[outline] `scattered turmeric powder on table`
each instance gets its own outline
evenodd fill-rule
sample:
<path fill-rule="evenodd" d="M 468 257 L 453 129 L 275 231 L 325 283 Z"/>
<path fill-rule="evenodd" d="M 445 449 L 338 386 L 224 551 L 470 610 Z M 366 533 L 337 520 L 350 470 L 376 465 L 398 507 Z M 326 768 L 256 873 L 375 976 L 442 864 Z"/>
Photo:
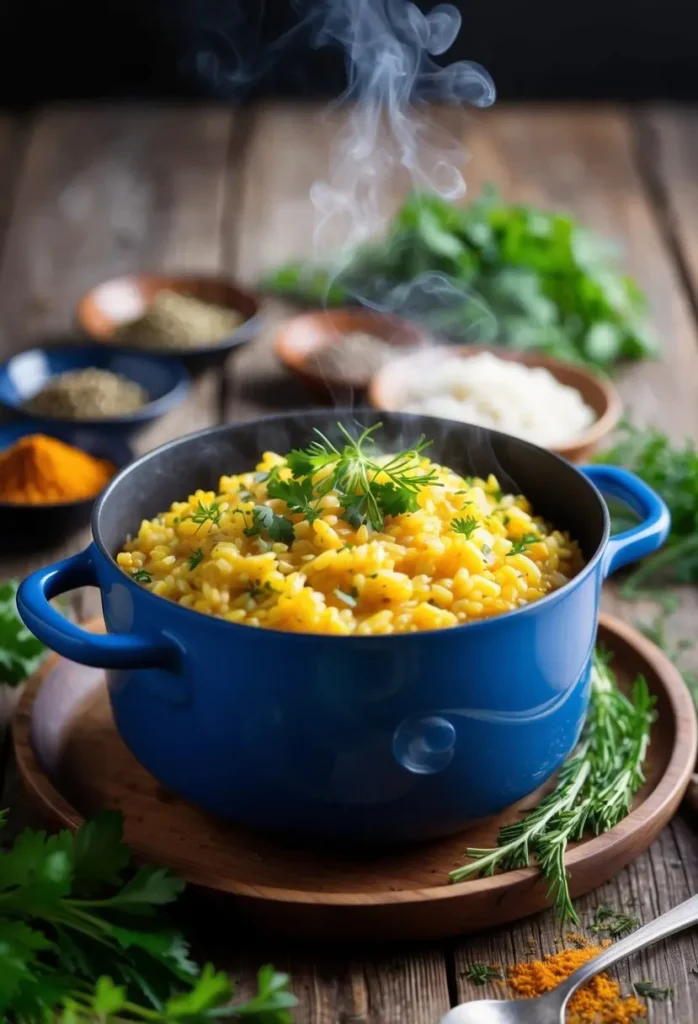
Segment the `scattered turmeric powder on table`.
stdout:
<path fill-rule="evenodd" d="M 604 973 L 597 975 L 574 994 L 567 1005 L 566 1019 L 568 1024 L 628 1024 L 646 1016 L 645 1006 L 634 996 L 622 997 L 619 984 Z M 535 998 L 555 988 L 583 964 L 600 953 L 604 947 L 588 944 L 580 948 L 564 949 L 534 961 L 518 963 L 508 969 L 507 976 L 509 986 L 516 995 L 522 998 Z"/>
<path fill-rule="evenodd" d="M 116 472 L 112 464 L 46 435 L 36 434 L 23 437 L 11 447 L 0 454 L 0 501 L 21 504 L 43 504 L 62 503 L 89 499 L 97 496 Z"/>

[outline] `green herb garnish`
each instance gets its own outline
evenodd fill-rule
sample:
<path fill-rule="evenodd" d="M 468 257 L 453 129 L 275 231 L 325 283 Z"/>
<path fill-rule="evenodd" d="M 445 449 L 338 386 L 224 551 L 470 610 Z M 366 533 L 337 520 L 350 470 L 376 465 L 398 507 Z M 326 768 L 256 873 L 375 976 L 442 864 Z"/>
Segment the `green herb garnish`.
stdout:
<path fill-rule="evenodd" d="M 288 990 L 288 978 L 266 966 L 258 974 L 258 992 L 248 1001 L 230 1005 L 235 989 L 229 977 L 208 964 L 201 968 L 190 959 L 187 941 L 162 918 L 162 907 L 174 902 L 185 885 L 164 869 L 146 866 L 132 867 L 130 850 L 123 844 L 121 815 L 104 811 L 73 834 L 67 830 L 51 836 L 42 831 L 24 830 L 7 852 L 0 854 L 0 945 L 3 966 L 0 975 L 0 1019 L 25 1023 L 58 1020 L 84 1024 L 97 1020 L 118 1024 L 129 1022 L 148 1024 L 201 1024 L 225 1017 L 263 1024 L 291 1024 L 290 1009 L 296 1002 Z"/>
<path fill-rule="evenodd" d="M 591 699 L 585 725 L 578 747 L 559 772 L 555 788 L 531 811 L 518 821 L 501 829 L 498 838 L 498 846 L 492 849 L 470 849 L 466 851 L 472 862 L 450 873 L 451 882 L 460 882 L 473 875 L 492 875 L 496 869 L 512 870 L 528 866 L 533 854 L 549 884 L 549 891 L 561 919 L 579 921 L 570 897 L 564 859 L 568 843 L 582 838 L 586 831 L 599 834 L 612 828 L 629 813 L 634 796 L 644 781 L 643 766 L 654 716 L 653 701 L 644 678 L 638 676 L 628 698 L 620 692 L 606 658 L 596 651 L 593 658 Z"/>
<path fill-rule="evenodd" d="M 538 535 L 532 533 L 528 533 L 513 541 L 513 546 L 506 556 L 511 556 L 517 554 L 524 553 L 527 546 L 536 542 L 540 539 Z"/>
<path fill-rule="evenodd" d="M 256 505 L 251 513 L 252 519 L 251 524 L 244 527 L 243 532 L 246 536 L 261 536 L 264 531 L 270 541 L 291 544 L 294 539 L 294 530 L 291 521 L 274 513 L 270 507 L 265 505 Z M 240 511 L 240 515 L 246 515 Z"/>
<path fill-rule="evenodd" d="M 451 522 L 450 526 L 453 531 L 466 537 L 469 538 L 474 531 L 480 525 L 477 519 L 470 517 L 463 517 L 461 518 L 454 518 Z"/>
<path fill-rule="evenodd" d="M 314 492 L 312 479 L 308 477 L 303 479 L 279 480 L 279 469 L 275 467 L 269 474 L 267 482 L 267 493 L 270 498 L 283 500 L 287 505 L 290 512 L 300 514 L 310 523 L 320 516 L 320 508 Z"/>
<path fill-rule="evenodd" d="M 140 569 L 136 570 L 132 573 L 132 578 L 138 583 L 144 584 L 152 582 L 152 578 L 151 574 L 144 569 Z"/>
<path fill-rule="evenodd" d="M 19 685 L 38 669 L 46 654 L 45 647 L 24 625 L 17 612 L 16 595 L 19 585 L 17 580 L 8 580 L 0 586 L 0 684 L 6 684 L 12 687 Z"/>
<path fill-rule="evenodd" d="M 210 506 L 205 506 L 199 499 L 196 512 L 182 518 L 189 519 L 200 526 L 210 521 L 214 526 L 220 524 L 221 512 L 218 503 L 212 502 Z"/>
<path fill-rule="evenodd" d="M 490 965 L 482 963 L 477 963 L 472 965 L 464 974 L 465 979 L 476 985 L 480 986 L 484 985 L 493 980 L 502 980 L 503 976 L 500 968 Z"/>
<path fill-rule="evenodd" d="M 321 431 L 315 430 L 319 440 L 313 442 L 305 449 L 291 451 L 287 457 L 287 464 L 295 481 L 302 484 L 302 497 L 306 505 L 314 509 L 321 498 L 332 490 L 338 493 L 344 517 L 355 529 L 365 524 L 378 531 L 382 529 L 386 517 L 414 511 L 418 508 L 417 496 L 422 488 L 437 483 L 436 469 L 421 473 L 413 463 L 430 443 L 422 437 L 413 448 L 402 451 L 383 463 L 376 461 L 375 454 L 369 451 L 372 443 L 372 436 L 383 424 L 378 423 L 362 432 L 358 438 L 353 438 L 342 424 L 337 424 L 345 443 L 337 448 Z M 375 476 L 383 473 L 388 479 L 383 483 L 376 483 Z M 330 468 L 320 481 L 314 480 L 319 471 Z"/>
<path fill-rule="evenodd" d="M 603 903 L 596 908 L 594 916 L 594 922 L 591 929 L 594 933 L 605 933 L 611 937 L 618 938 L 637 928 L 641 923 L 639 918 L 615 911 Z"/>
<path fill-rule="evenodd" d="M 673 986 L 662 987 L 658 987 L 653 983 L 649 981 L 633 982 L 633 988 L 638 995 L 647 999 L 658 1001 L 665 1001 L 671 998 L 673 991 Z"/>
<path fill-rule="evenodd" d="M 204 554 L 202 549 L 198 547 L 190 556 L 188 562 L 189 570 L 191 571 L 195 569 L 201 562 L 203 560 Z"/>
<path fill-rule="evenodd" d="M 578 224 L 570 215 L 506 202 L 490 187 L 475 203 L 459 207 L 432 194 L 412 194 L 394 217 L 385 239 L 359 248 L 347 259 L 345 253 L 325 267 L 294 262 L 268 274 L 261 283 L 265 290 L 311 304 L 341 306 L 351 302 L 380 303 L 408 291 L 400 311 L 447 338 L 495 342 L 520 349 L 538 349 L 566 360 L 579 360 L 599 366 L 656 354 L 658 345 L 645 324 L 646 302 L 636 283 L 616 268 L 613 249 Z M 438 305 L 414 284 L 433 271 L 449 286 Z"/>

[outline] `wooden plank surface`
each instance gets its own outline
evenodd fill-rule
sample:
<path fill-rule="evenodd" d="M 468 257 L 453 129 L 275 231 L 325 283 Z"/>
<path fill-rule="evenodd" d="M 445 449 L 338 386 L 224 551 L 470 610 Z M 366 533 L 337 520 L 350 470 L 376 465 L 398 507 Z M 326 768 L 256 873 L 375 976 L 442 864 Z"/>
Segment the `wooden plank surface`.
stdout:
<path fill-rule="evenodd" d="M 31 127 L 12 208 L 0 202 L 0 345 L 3 354 L 71 330 L 74 304 L 87 287 L 110 275 L 141 267 L 207 271 L 222 268 L 253 284 L 261 271 L 290 256 L 312 253 L 315 216 L 307 197 L 312 182 L 327 175 L 337 123 L 321 118 L 312 108 L 268 106 L 255 113 L 234 114 L 222 108 L 58 110 L 43 114 Z M 653 112 L 653 126 L 661 145 L 656 166 L 641 122 L 619 111 L 502 108 L 472 119 L 458 112 L 441 115 L 444 124 L 469 145 L 472 157 L 464 171 L 473 196 L 487 180 L 497 182 L 506 196 L 570 209 L 591 226 L 625 243 L 627 263 L 648 293 L 664 348 L 664 361 L 631 368 L 619 382 L 634 419 L 658 424 L 675 436 L 698 436 L 696 324 L 686 286 L 688 274 L 698 275 L 698 249 L 692 168 L 698 129 L 687 114 Z M 507 963 L 536 953 L 553 950 L 558 931 L 549 913 L 507 929 L 446 945 L 377 952 L 274 949 L 269 942 L 244 950 L 228 938 L 215 948 L 218 962 L 240 978 L 242 990 L 251 990 L 257 965 L 270 959 L 290 971 L 301 1003 L 295 1019 L 303 1024 L 435 1024 L 451 1000 L 483 996 L 463 978 L 469 964 L 482 961 Z M 209 373 L 200 379 L 189 402 L 139 439 L 139 449 L 225 418 L 239 418 L 307 403 L 309 395 L 276 365 L 268 343 L 278 309 L 270 311 L 266 333 L 228 363 L 227 374 Z M 694 819 L 679 816 L 648 852 L 611 883 L 578 903 L 587 922 L 597 903 L 605 902 L 649 920 L 698 889 L 698 860 Z M 698 962 L 698 942 L 689 934 L 666 943 L 619 970 L 625 987 L 642 977 L 677 986 L 671 1003 L 650 1006 L 651 1022 L 691 1022 L 698 1004 L 698 980 L 690 971 Z M 12 163 L 2 158 L 23 135 L 0 120 L 0 186 Z M 675 628 L 695 636 L 695 596 L 686 592 Z M 609 586 L 604 606 L 629 618 L 650 610 L 623 607 Z M 657 182 L 648 180 L 648 168 L 656 171 L 666 192 L 666 205 L 657 202 Z M 0 564 L 3 576 L 32 567 L 25 562 Z M 8 213 L 8 230 L 2 246 L 3 215 Z M 398 199 L 397 182 L 387 201 Z"/>

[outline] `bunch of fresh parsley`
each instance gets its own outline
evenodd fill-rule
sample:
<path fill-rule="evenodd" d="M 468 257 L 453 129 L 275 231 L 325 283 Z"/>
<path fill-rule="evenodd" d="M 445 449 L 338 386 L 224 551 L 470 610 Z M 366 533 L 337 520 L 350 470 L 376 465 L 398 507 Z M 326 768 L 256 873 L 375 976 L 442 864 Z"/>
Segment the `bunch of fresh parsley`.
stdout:
<path fill-rule="evenodd" d="M 327 267 L 293 262 L 269 273 L 261 283 L 262 289 L 299 302 L 334 306 L 358 303 L 386 309 L 420 321 L 436 333 L 461 340 L 499 343 L 521 349 L 539 349 L 557 357 L 602 366 L 655 354 L 658 348 L 645 323 L 646 301 L 635 282 L 615 268 L 610 247 L 578 225 L 570 215 L 504 202 L 491 187 L 474 203 L 460 208 L 434 195 L 416 194 L 408 198 L 390 225 L 386 238 L 330 261 Z"/>
<path fill-rule="evenodd" d="M 227 975 L 208 964 L 201 969 L 190 959 L 188 946 L 182 935 L 163 922 L 160 908 L 175 901 L 184 884 L 163 869 L 145 866 L 132 868 L 130 851 L 123 842 L 121 816 L 105 811 L 74 833 L 66 831 L 53 835 L 26 829 L 0 858 L 0 1019 L 27 1024 L 59 1019 L 66 1024 L 94 1021 L 195 1024 L 225 1018 L 259 1024 L 289 1024 L 295 1000 L 288 990 L 288 978 L 265 966 L 258 974 L 258 992 L 251 1000 L 230 1005 L 235 989 Z"/>

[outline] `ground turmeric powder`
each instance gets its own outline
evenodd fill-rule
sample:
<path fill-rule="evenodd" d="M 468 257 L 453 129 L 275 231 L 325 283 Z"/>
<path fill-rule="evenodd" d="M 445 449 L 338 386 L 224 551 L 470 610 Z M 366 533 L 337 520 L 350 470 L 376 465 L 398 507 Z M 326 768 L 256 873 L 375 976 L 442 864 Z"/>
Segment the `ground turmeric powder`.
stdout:
<path fill-rule="evenodd" d="M 629 1024 L 646 1015 L 645 1006 L 634 996 L 622 997 L 619 984 L 602 972 L 576 992 L 568 1003 L 566 1016 L 567 1024 Z M 508 984 L 516 995 L 523 998 L 533 998 L 555 988 L 581 965 L 601 952 L 602 947 L 587 944 L 581 948 L 565 949 L 538 960 L 516 964 L 508 969 Z"/>
<path fill-rule="evenodd" d="M 116 472 L 112 464 L 46 435 L 36 434 L 23 437 L 13 446 L 0 454 L 0 501 L 12 503 L 41 504 L 60 503 L 89 499 L 96 496 Z"/>

